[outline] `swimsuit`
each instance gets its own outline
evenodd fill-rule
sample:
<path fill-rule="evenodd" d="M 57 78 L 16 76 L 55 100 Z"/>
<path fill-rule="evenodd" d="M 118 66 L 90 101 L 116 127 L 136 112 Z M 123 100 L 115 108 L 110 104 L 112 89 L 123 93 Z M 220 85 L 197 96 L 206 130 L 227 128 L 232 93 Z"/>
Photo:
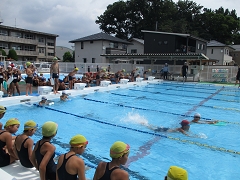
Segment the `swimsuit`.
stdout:
<path fill-rule="evenodd" d="M 6 166 L 10 164 L 10 156 L 9 154 L 5 152 L 6 151 L 2 149 L 6 146 L 6 142 L 4 142 L 0 140 L 0 167 L 2 167 Z M 1 133 L 0 131 L 0 135 L 4 133 L 5 132 L 7 131 L 2 131 Z"/>
<path fill-rule="evenodd" d="M 66 170 L 66 164 L 69 159 L 73 156 L 75 156 L 75 154 L 73 154 L 66 159 L 65 156 L 66 158 L 66 154 L 64 154 L 64 158 L 62 164 L 58 170 L 57 168 L 58 179 L 61 180 L 76 180 L 77 178 L 77 174 L 73 175 L 69 174 Z"/>
<path fill-rule="evenodd" d="M 20 162 L 22 165 L 23 166 L 27 168 L 32 168 L 33 166 L 30 160 L 29 159 L 28 148 L 26 148 L 25 149 L 24 144 L 29 138 L 26 138 L 22 143 L 20 149 L 20 151 L 17 150 L 17 147 L 16 149 Z M 15 140 L 15 143 L 16 141 L 18 137 L 18 135 Z M 15 146 L 16 148 L 16 145 Z"/>
<path fill-rule="evenodd" d="M 13 81 L 11 82 L 16 83 L 18 82 L 18 74 L 13 74 Z"/>
<path fill-rule="evenodd" d="M 3 82 L 3 77 L 4 77 L 3 73 L 0 73 L 0 84 L 4 83 Z"/>
<path fill-rule="evenodd" d="M 73 76 L 69 76 L 69 81 L 73 80 Z"/>
<path fill-rule="evenodd" d="M 171 128 L 167 128 L 159 127 L 153 131 L 162 132 L 166 132 Z"/>
<path fill-rule="evenodd" d="M 57 73 L 52 73 L 52 78 L 59 78 L 59 77 Z"/>
<path fill-rule="evenodd" d="M 55 156 L 55 152 L 54 152 L 48 163 L 46 167 L 46 175 L 45 173 L 46 179 L 51 180 L 56 180 L 56 164 L 55 164 L 53 159 Z M 41 148 L 44 143 L 48 142 L 51 143 L 48 141 L 43 142 L 40 146 L 40 141 L 42 140 L 38 141 L 38 148 L 36 149 L 35 154 L 38 166 L 40 165 L 42 160 L 44 157 L 45 156 L 40 153 Z"/>
<path fill-rule="evenodd" d="M 114 170 L 120 168 L 118 167 L 113 167 L 110 171 L 109 168 L 109 163 L 107 163 L 106 168 L 104 174 L 99 180 L 111 180 L 111 174 Z"/>

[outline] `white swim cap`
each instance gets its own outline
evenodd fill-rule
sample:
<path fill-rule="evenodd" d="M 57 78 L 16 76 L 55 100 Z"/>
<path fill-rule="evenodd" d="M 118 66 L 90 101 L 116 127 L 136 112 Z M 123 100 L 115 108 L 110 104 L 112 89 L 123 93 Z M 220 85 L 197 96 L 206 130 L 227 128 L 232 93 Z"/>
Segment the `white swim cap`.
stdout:
<path fill-rule="evenodd" d="M 195 112 L 194 117 L 200 117 L 202 116 L 198 113 L 196 113 Z"/>

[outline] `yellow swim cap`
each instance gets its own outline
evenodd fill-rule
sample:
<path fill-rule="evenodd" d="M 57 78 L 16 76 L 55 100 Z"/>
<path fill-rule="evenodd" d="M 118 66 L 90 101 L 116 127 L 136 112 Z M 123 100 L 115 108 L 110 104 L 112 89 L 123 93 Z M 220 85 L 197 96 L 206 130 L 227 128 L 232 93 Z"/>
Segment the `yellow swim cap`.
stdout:
<path fill-rule="evenodd" d="M 0 114 L 2 114 L 6 112 L 6 107 L 2 106 L 0 106 Z"/>
<path fill-rule="evenodd" d="M 82 135 L 78 134 L 78 135 L 73 136 L 70 141 L 69 144 L 73 147 L 80 147 L 84 145 L 87 145 L 88 143 L 87 139 Z"/>
<path fill-rule="evenodd" d="M 30 66 L 31 64 L 31 62 L 26 62 L 26 66 Z"/>
<path fill-rule="evenodd" d="M 24 130 L 28 130 L 37 128 L 39 126 L 32 120 L 27 121 L 24 125 Z"/>
<path fill-rule="evenodd" d="M 122 69 L 122 72 L 125 72 L 125 69 Z"/>
<path fill-rule="evenodd" d="M 117 141 L 111 146 L 110 151 L 110 157 L 113 158 L 117 158 L 121 157 L 125 154 L 129 152 L 130 147 L 129 145 L 124 143 L 125 142 Z"/>
<path fill-rule="evenodd" d="M 188 180 L 188 175 L 186 170 L 177 166 L 170 166 L 169 170 L 167 174 L 167 180 Z"/>
<path fill-rule="evenodd" d="M 78 68 L 73 69 L 76 71 L 77 71 L 80 69 Z"/>
<path fill-rule="evenodd" d="M 5 128 L 12 125 L 20 125 L 20 123 L 18 119 L 16 118 L 13 118 L 9 119 L 6 123 L 4 127 Z"/>
<path fill-rule="evenodd" d="M 54 122 L 50 121 L 46 122 L 45 122 L 42 127 L 42 135 L 45 137 L 50 137 L 56 134 L 58 125 Z"/>

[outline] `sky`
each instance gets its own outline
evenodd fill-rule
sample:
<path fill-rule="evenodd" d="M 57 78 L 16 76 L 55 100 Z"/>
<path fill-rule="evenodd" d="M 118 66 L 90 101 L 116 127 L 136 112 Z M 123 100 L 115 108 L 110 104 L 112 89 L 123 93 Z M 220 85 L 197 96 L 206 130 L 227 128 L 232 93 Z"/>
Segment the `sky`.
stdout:
<path fill-rule="evenodd" d="M 90 35 L 101 32 L 99 25 L 95 23 L 97 17 L 104 13 L 108 5 L 118 1 L 119 0 L 20 0 L 1 0 L 0 7 L 0 17 L 3 21 L 2 25 L 15 27 L 59 35 L 57 39 L 57 46 L 63 46 L 71 48 L 74 44 L 69 42 L 69 41 Z M 235 9 L 237 13 L 238 17 L 240 17 L 240 5 L 239 0 L 195 0 L 194 2 L 207 8 L 216 9 L 222 6 L 225 10 L 228 8 L 230 10 Z"/>

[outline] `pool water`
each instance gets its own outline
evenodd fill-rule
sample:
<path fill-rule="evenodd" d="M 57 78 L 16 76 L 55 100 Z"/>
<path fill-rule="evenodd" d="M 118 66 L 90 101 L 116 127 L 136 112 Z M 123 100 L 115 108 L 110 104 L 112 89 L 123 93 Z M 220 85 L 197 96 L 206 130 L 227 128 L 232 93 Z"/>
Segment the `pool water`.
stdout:
<path fill-rule="evenodd" d="M 240 175 L 239 167 L 240 159 L 240 148 L 239 144 L 240 128 L 239 114 L 240 90 L 236 88 L 231 88 L 216 86 L 189 84 L 167 83 L 161 84 L 150 84 L 146 86 L 134 87 L 127 89 L 119 89 L 107 92 L 98 92 L 82 96 L 70 97 L 71 101 L 61 102 L 56 98 L 54 105 L 43 108 L 33 106 L 29 107 L 21 105 L 9 107 L 7 112 L 4 118 L 3 123 L 9 118 L 17 116 L 22 124 L 31 118 L 41 126 L 45 122 L 51 120 L 57 122 L 59 126 L 58 133 L 52 142 L 56 147 L 57 154 L 67 152 L 69 148 L 68 143 L 71 137 L 77 134 L 83 134 L 89 141 L 88 147 L 82 156 L 86 164 L 90 169 L 86 171 L 86 177 L 92 179 L 97 165 L 101 161 L 110 161 L 109 150 L 112 144 L 118 140 L 126 142 L 130 145 L 130 153 L 128 162 L 123 168 L 128 171 L 131 180 L 150 180 L 163 179 L 172 164 L 187 169 L 190 180 L 215 180 L 238 179 Z M 196 112 L 200 113 L 203 119 L 213 119 L 225 121 L 221 126 L 205 124 L 192 124 L 190 128 L 190 137 L 186 136 L 180 133 L 169 133 L 155 132 L 147 128 L 146 125 L 159 126 L 173 128 L 179 127 L 179 123 L 184 119 L 192 120 L 193 116 Z M 39 129 L 36 134 L 32 137 L 35 142 L 41 138 L 41 129 Z M 20 126 L 19 132 L 23 131 L 23 126 Z"/>

